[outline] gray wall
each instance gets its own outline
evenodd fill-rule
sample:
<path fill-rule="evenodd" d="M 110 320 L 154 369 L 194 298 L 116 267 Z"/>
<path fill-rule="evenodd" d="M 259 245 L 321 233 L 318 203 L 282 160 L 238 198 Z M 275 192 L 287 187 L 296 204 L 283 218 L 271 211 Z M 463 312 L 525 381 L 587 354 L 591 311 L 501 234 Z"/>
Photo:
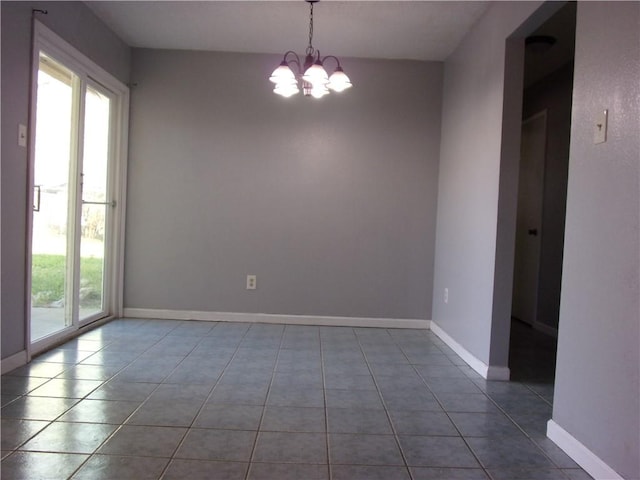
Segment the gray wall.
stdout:
<path fill-rule="evenodd" d="M 640 479 L 640 381 L 640 330 L 640 237 L 639 233 L 640 177 L 640 4 L 636 2 L 585 2 L 578 4 L 575 66 L 564 260 L 559 329 L 557 368 L 553 415 L 554 421 L 585 445 L 626 479 Z M 608 142 L 593 145 L 593 132 L 597 111 L 609 108 Z"/>
<path fill-rule="evenodd" d="M 558 327 L 561 287 L 565 213 L 568 174 L 573 72 L 573 61 L 528 88 L 524 91 L 523 120 L 543 110 L 547 110 L 547 149 L 545 161 L 543 208 L 541 231 L 541 246 L 538 295 L 537 304 L 537 321 L 552 328 Z"/>
<path fill-rule="evenodd" d="M 511 43 L 507 51 L 506 39 L 540 6 L 540 2 L 497 2 L 490 7 L 445 64 L 436 240 L 432 320 L 467 350 L 487 365 L 507 366 L 513 259 L 513 246 L 516 206 L 519 140 L 523 59 L 522 44 Z M 505 55 L 516 58 L 505 72 Z M 503 123 L 516 129 L 503 136 Z M 449 290 L 448 304 L 444 302 L 444 288 Z"/>
<path fill-rule="evenodd" d="M 230 312 L 426 319 L 430 318 L 440 129 L 442 67 L 440 63 L 343 59 L 342 64 L 356 86 L 350 90 L 317 100 L 300 96 L 286 100 L 272 93 L 267 78 L 280 60 L 277 56 L 135 49 L 133 54 L 131 118 L 125 269 L 125 307 Z M 246 274 L 257 274 L 257 291 L 245 291 Z"/>
<path fill-rule="evenodd" d="M 49 14 L 37 16 L 46 25 L 103 68 L 124 82 L 128 81 L 130 58 L 130 49 L 96 18 L 82 2 L 1 2 L 1 79 L 2 87 L 1 98 L 2 168 L 1 191 L 1 268 L 2 359 L 23 350 L 25 346 L 25 307 L 28 303 L 25 297 L 26 209 L 29 196 L 27 190 L 27 149 L 17 146 L 17 124 L 28 124 L 29 106 L 28 102 L 31 49 L 31 8 L 47 9 Z"/>

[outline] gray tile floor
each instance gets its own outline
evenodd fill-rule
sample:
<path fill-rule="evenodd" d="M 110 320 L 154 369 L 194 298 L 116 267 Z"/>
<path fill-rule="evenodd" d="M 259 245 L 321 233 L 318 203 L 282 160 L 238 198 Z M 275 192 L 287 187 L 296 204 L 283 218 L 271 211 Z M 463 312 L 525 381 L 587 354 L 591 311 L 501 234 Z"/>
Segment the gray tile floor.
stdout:
<path fill-rule="evenodd" d="M 552 388 L 547 382 L 485 382 L 430 331 L 122 319 L 106 324 L 40 356 L 28 365 L 2 376 L 2 477 L 9 479 L 167 479 L 425 480 L 429 479 L 558 480 L 591 478 L 545 436 L 546 421 L 551 417 Z"/>

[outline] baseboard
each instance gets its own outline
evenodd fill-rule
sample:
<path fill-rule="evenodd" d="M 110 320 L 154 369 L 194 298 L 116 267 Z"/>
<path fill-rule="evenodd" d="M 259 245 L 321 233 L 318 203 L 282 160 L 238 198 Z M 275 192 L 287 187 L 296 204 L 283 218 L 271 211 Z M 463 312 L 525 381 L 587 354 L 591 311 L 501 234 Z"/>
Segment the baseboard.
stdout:
<path fill-rule="evenodd" d="M 25 349 L 13 355 L 8 357 L 1 360 L 1 374 L 3 375 L 27 363 L 27 353 Z"/>
<path fill-rule="evenodd" d="M 510 369 L 507 367 L 491 366 L 490 364 L 487 368 L 487 374 L 484 378 L 488 380 L 505 381 L 510 381 Z"/>
<path fill-rule="evenodd" d="M 533 327 L 534 329 L 553 337 L 557 338 L 558 336 L 558 332 L 557 328 L 555 328 L 540 322 L 534 322 Z"/>
<path fill-rule="evenodd" d="M 510 377 L 510 371 L 508 367 L 490 366 L 481 361 L 451 337 L 441 328 L 435 322 L 431 321 L 430 326 L 431 331 L 439 337 L 443 341 L 474 370 L 484 378 L 488 380 L 499 380 L 508 381 Z"/>
<path fill-rule="evenodd" d="M 241 322 L 301 325 L 330 326 L 364 327 L 430 329 L 430 321 L 421 319 L 403 319 L 381 318 L 322 316 L 298 315 L 285 315 L 254 313 L 244 313 L 197 311 L 150 309 L 133 308 L 124 308 L 124 317 L 187 320 L 224 322 Z"/>
<path fill-rule="evenodd" d="M 590 475 L 597 480 L 624 480 L 624 478 L 617 473 L 596 455 L 578 440 L 560 426 L 553 420 L 549 420 L 547 424 L 547 436 Z"/>

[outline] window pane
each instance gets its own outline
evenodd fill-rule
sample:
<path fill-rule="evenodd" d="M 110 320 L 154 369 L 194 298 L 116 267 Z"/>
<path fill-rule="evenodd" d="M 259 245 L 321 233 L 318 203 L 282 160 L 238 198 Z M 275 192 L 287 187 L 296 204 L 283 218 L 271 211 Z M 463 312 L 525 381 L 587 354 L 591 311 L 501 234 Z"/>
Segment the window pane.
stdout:
<path fill-rule="evenodd" d="M 82 186 L 83 203 L 81 225 L 80 268 L 80 321 L 103 310 L 105 267 L 105 231 L 109 213 L 108 182 L 108 170 L 110 151 L 110 139 L 109 132 L 111 113 L 111 98 L 88 86 L 85 97 L 84 144 Z"/>

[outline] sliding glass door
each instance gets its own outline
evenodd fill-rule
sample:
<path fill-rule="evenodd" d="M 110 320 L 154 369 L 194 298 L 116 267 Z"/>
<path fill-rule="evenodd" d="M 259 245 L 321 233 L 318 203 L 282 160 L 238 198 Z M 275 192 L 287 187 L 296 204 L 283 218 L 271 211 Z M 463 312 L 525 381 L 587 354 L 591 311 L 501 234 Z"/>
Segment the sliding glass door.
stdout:
<path fill-rule="evenodd" d="M 122 119 L 125 111 L 122 92 L 112 90 L 90 75 L 71 57 L 43 40 L 42 45 L 36 42 L 34 78 L 35 82 L 33 92 L 35 101 L 32 143 L 33 212 L 31 226 L 30 265 L 30 345 L 45 346 L 85 324 L 115 314 L 118 309 L 118 262 L 121 233 L 117 199 L 121 187 L 118 173 L 122 174 Z"/>
<path fill-rule="evenodd" d="M 84 94 L 85 103 L 84 134 L 81 179 L 81 208 L 79 254 L 79 279 L 78 292 L 79 320 L 81 322 L 105 316 L 107 312 L 105 301 L 109 296 L 107 288 L 110 284 L 110 262 L 108 245 L 111 234 L 111 211 L 115 206 L 109 180 L 112 163 L 110 159 L 111 106 L 112 100 L 109 92 L 96 85 L 87 85 Z"/>
<path fill-rule="evenodd" d="M 31 340 L 35 341 L 70 326 L 72 321 L 73 279 L 72 273 L 74 200 L 73 196 L 74 145 L 77 141 L 77 102 L 79 86 L 79 79 L 74 73 L 42 52 L 39 56 L 39 65 L 37 79 L 37 93 L 33 209 L 33 219 L 31 253 Z"/>

